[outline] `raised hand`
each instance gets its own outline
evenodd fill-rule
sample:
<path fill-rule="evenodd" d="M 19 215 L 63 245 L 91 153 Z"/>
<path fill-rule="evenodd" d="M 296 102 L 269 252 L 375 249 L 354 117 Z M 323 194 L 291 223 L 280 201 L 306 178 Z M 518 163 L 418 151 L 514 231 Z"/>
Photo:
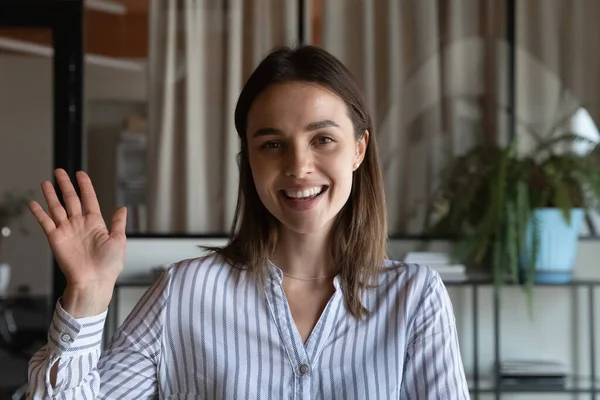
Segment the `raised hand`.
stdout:
<path fill-rule="evenodd" d="M 110 231 L 103 220 L 98 202 L 91 180 L 85 172 L 80 171 L 75 174 L 81 193 L 81 201 L 77 194 L 66 171 L 57 168 L 55 175 L 63 196 L 65 207 L 61 205 L 51 182 L 47 181 L 42 182 L 41 187 L 48 209 L 48 214 L 36 201 L 31 201 L 29 205 L 31 211 L 45 232 L 50 246 L 60 268 L 66 277 L 67 287 L 63 301 L 63 308 L 76 317 L 93 315 L 103 311 L 108 305 L 116 279 L 122 270 L 126 244 L 125 226 L 126 222 L 126 210 L 123 206 L 113 213 Z"/>

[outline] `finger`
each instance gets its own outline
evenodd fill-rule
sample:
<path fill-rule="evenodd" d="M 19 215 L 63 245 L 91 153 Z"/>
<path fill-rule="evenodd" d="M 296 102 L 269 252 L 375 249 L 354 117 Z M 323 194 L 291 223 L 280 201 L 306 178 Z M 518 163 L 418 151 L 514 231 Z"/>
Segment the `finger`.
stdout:
<path fill-rule="evenodd" d="M 66 211 L 63 207 L 58 198 L 56 192 L 52 183 L 48 181 L 44 181 L 41 185 L 43 195 L 45 199 L 50 214 L 52 218 L 57 225 L 68 218 Z"/>
<path fill-rule="evenodd" d="M 56 225 L 54 221 L 49 217 L 40 205 L 40 204 L 35 201 L 31 201 L 29 204 L 29 208 L 32 213 L 42 228 L 46 235 L 48 235 L 56 229 Z"/>
<path fill-rule="evenodd" d="M 81 192 L 81 200 L 83 204 L 84 209 L 86 213 L 92 213 L 99 214 L 101 213 L 100 208 L 95 191 L 90 178 L 86 173 L 82 171 L 78 171 L 76 174 L 77 181 Z"/>
<path fill-rule="evenodd" d="M 54 172 L 61 191 L 68 215 L 71 216 L 77 216 L 82 214 L 81 202 L 75 190 L 70 178 L 64 169 L 58 169 Z"/>
<path fill-rule="evenodd" d="M 127 216 L 127 207 L 121 207 L 116 210 L 112 217 L 111 224 L 111 228 L 110 232 L 111 236 L 116 235 L 125 235 L 126 222 Z"/>

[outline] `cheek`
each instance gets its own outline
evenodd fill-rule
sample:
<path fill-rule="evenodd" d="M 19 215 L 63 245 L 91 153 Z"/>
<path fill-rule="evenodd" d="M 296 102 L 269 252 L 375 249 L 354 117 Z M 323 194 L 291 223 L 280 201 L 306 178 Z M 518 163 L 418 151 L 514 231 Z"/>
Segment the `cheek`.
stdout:
<path fill-rule="evenodd" d="M 350 191 L 352 184 L 353 176 L 352 161 L 349 161 L 345 156 L 332 164 L 330 164 L 330 174 L 339 190 L 341 190 L 345 193 Z"/>
<path fill-rule="evenodd" d="M 261 198 L 268 192 L 270 187 L 271 187 L 276 175 L 273 168 L 265 162 L 258 157 L 254 157 L 250 156 L 249 161 L 251 172 L 254 182 L 257 191 L 261 197 Z"/>
<path fill-rule="evenodd" d="M 252 172 L 253 177 L 254 176 L 258 176 L 262 175 L 264 170 L 265 170 L 264 162 L 261 162 L 260 158 L 254 151 L 250 151 L 248 155 L 249 164 Z"/>

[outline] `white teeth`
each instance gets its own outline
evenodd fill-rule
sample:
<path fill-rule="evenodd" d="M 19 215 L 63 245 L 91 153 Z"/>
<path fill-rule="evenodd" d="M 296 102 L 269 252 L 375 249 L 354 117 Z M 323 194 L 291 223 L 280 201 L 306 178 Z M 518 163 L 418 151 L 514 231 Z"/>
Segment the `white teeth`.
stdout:
<path fill-rule="evenodd" d="M 285 190 L 285 194 L 289 197 L 296 198 L 306 198 L 311 197 L 317 195 L 321 193 L 323 189 L 323 187 L 315 187 L 313 188 L 307 189 L 299 191 Z"/>

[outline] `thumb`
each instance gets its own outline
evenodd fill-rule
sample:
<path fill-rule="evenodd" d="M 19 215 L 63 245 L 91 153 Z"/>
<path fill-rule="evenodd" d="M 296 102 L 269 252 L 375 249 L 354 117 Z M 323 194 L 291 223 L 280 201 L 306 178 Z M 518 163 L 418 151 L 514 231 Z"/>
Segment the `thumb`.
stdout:
<path fill-rule="evenodd" d="M 125 235 L 126 222 L 127 216 L 127 207 L 119 207 L 114 213 L 112 217 L 111 224 L 110 232 L 111 236 L 116 235 Z"/>

